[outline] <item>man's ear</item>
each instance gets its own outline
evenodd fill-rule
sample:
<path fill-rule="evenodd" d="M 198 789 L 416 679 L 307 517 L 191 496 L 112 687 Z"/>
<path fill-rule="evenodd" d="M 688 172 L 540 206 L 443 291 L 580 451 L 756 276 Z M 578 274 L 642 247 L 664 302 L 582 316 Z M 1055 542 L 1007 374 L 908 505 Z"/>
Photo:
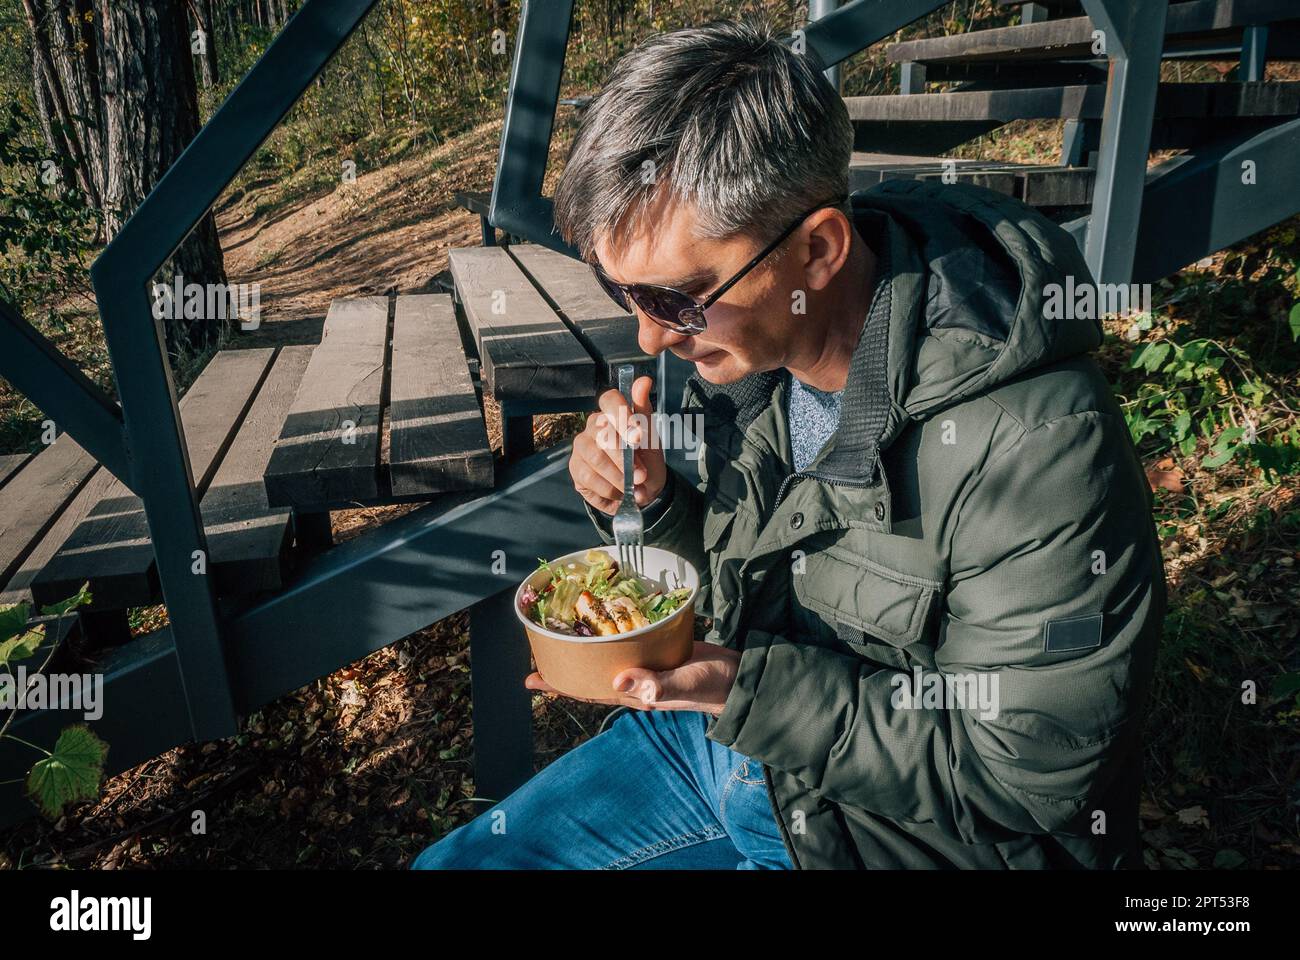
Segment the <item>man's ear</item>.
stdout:
<path fill-rule="evenodd" d="M 847 260 L 852 246 L 853 226 L 846 215 L 836 208 L 823 208 L 810 216 L 803 229 L 807 231 L 805 272 L 808 288 L 818 290 L 828 285 Z"/>

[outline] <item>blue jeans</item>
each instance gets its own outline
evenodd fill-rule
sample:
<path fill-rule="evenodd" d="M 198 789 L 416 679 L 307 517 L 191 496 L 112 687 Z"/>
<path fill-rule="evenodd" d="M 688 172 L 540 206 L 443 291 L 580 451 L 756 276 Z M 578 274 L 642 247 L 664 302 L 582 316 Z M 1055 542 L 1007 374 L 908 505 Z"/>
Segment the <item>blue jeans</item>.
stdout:
<path fill-rule="evenodd" d="M 423 851 L 411 864 L 412 869 L 484 868 L 507 869 L 792 869 L 770 802 L 762 765 L 704 737 L 708 716 L 699 712 L 626 710 L 598 735 L 551 763 L 511 795 Z"/>

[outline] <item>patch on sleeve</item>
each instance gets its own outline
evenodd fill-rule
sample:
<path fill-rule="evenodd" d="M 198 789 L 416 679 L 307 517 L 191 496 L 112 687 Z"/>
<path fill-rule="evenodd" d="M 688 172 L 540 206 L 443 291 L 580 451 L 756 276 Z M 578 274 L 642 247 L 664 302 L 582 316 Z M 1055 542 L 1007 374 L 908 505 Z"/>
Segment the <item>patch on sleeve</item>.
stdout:
<path fill-rule="evenodd" d="M 1044 629 L 1045 641 L 1044 648 L 1045 652 L 1062 652 L 1091 649 L 1101 646 L 1103 617 L 1100 613 L 1087 616 L 1048 621 Z"/>

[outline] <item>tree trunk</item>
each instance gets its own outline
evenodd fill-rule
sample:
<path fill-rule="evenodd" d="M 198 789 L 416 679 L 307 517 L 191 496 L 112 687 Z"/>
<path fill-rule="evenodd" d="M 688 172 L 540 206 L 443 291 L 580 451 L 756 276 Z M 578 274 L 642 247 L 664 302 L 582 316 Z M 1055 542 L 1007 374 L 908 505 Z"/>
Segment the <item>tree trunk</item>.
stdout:
<path fill-rule="evenodd" d="M 87 20 L 90 0 L 23 0 L 23 7 L 32 35 L 34 85 L 38 109 L 48 147 L 67 162 L 88 204 L 102 210 L 105 191 L 104 126 L 100 100 L 98 50 L 100 39 L 94 16 Z"/>
<path fill-rule="evenodd" d="M 110 234 L 116 233 L 197 134 L 199 113 L 186 7 L 170 0 L 98 0 L 104 41 L 101 53 L 106 137 L 107 175 L 106 212 Z M 160 271 L 160 280 L 171 284 L 174 274 L 182 274 L 185 284 L 225 284 L 224 263 L 213 216 L 209 211 Z M 200 350 L 214 343 L 222 323 L 215 317 L 178 318 L 166 322 L 168 350 L 175 354 L 186 348 Z"/>
<path fill-rule="evenodd" d="M 203 51 L 199 58 L 200 71 L 204 88 L 208 89 L 220 83 L 219 72 L 217 39 L 212 4 L 212 0 L 190 0 L 190 9 L 198 28 L 204 35 Z"/>

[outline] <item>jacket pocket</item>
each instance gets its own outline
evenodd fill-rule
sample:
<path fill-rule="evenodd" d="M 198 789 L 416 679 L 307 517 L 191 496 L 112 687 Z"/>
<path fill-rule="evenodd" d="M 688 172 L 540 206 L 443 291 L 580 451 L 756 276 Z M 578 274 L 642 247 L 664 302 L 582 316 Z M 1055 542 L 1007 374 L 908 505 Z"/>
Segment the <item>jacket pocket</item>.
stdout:
<path fill-rule="evenodd" d="M 833 546 L 807 556 L 805 573 L 795 579 L 796 598 L 833 628 L 844 648 L 874 662 L 905 669 L 916 663 L 933 664 L 933 647 L 928 630 L 943 588 L 940 582 L 895 571 L 865 558 L 855 557 Z"/>
<path fill-rule="evenodd" d="M 709 574 L 708 609 L 699 611 L 712 617 L 718 625 L 724 620 L 737 594 L 739 560 L 729 559 L 728 545 L 735 522 L 734 508 L 729 512 L 724 512 L 711 505 L 707 510 L 703 524 L 702 538 L 705 559 L 710 567 Z"/>

